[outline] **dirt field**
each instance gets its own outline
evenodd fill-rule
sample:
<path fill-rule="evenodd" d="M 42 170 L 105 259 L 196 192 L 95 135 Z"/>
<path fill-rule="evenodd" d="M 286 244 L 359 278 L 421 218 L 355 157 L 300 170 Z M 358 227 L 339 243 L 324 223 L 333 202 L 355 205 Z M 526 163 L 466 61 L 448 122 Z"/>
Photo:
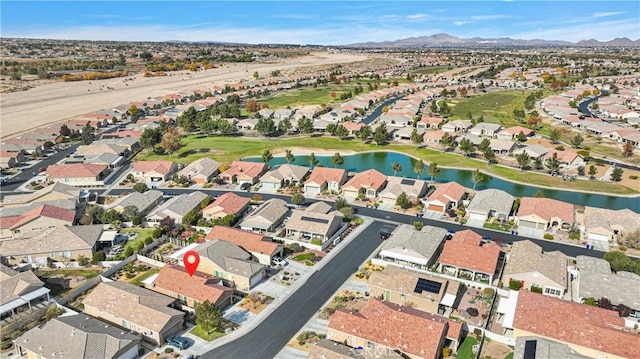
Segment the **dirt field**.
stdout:
<path fill-rule="evenodd" d="M 315 53 L 308 56 L 265 63 L 237 64 L 226 64 L 222 67 L 199 72 L 181 71 L 172 73 L 167 77 L 145 78 L 140 74 L 124 78 L 93 81 L 69 82 L 60 82 L 48 84 L 20 92 L 4 93 L 0 98 L 0 138 L 5 139 L 37 127 L 66 120 L 83 114 L 102 109 L 110 109 L 118 105 L 175 92 L 197 89 L 205 89 L 215 85 L 223 85 L 251 79 L 255 70 L 264 76 L 277 69 L 285 73 L 294 72 L 299 69 L 335 64 L 341 64 L 367 60 L 365 56 L 345 54 Z"/>

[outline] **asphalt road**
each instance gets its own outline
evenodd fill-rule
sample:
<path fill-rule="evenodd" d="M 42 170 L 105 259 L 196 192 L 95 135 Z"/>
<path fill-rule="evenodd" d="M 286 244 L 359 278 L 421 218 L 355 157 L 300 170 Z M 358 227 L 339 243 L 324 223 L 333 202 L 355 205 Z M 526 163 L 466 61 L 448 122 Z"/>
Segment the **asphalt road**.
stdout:
<path fill-rule="evenodd" d="M 240 359 L 267 358 L 273 358 L 286 344 L 339 288 L 347 279 L 357 271 L 359 265 L 367 259 L 382 242 L 379 236 L 379 232 L 383 227 L 392 230 L 395 226 L 381 222 L 375 221 L 360 234 L 351 241 L 320 270 L 316 272 L 295 292 L 261 323 L 247 334 L 231 342 L 201 355 L 203 359 L 212 358 L 236 358 Z"/>
<path fill-rule="evenodd" d="M 457 223 L 444 222 L 425 218 L 418 218 L 414 216 L 396 212 L 386 211 L 358 206 L 354 206 L 356 214 L 400 223 L 411 224 L 418 220 L 427 225 L 443 228 L 455 232 L 466 229 L 470 229 L 486 238 L 493 240 L 499 243 L 506 243 L 524 240 L 529 240 L 541 246 L 545 252 L 555 251 L 559 251 L 571 257 L 575 257 L 579 255 L 584 255 L 593 257 L 602 258 L 605 252 L 575 246 L 547 240 L 534 239 L 530 238 L 487 229 L 464 226 Z M 197 191 L 201 191 L 211 195 L 223 194 L 229 190 L 198 189 L 182 188 L 164 188 L 163 190 L 166 194 L 175 195 Z M 264 200 L 272 198 L 279 198 L 289 202 L 292 197 L 284 195 L 260 193 Z M 109 192 L 110 195 L 119 195 L 133 191 L 129 188 L 124 189 L 114 189 Z M 253 196 L 256 192 L 244 192 L 240 191 L 235 194 L 247 197 Z M 307 203 L 311 203 L 320 201 L 316 199 L 307 199 Z"/>
<path fill-rule="evenodd" d="M 401 97 L 395 97 L 397 98 L 392 98 L 387 100 L 383 102 L 370 114 L 364 118 L 361 122 L 367 125 L 368 125 L 376 119 L 382 114 L 382 111 L 385 106 L 389 106 L 397 101 Z"/>

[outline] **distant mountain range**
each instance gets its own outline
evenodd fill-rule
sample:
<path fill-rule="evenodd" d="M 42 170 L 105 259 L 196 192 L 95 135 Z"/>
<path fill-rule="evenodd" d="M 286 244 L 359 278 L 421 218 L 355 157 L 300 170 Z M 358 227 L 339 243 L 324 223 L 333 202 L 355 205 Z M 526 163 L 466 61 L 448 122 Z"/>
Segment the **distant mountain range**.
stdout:
<path fill-rule="evenodd" d="M 640 47 L 640 39 L 634 41 L 625 37 L 603 42 L 593 39 L 580 41 L 576 43 L 556 40 L 543 40 L 539 39 L 529 40 L 525 40 L 506 38 L 490 38 L 486 39 L 477 37 L 471 38 L 461 38 L 443 33 L 433 35 L 417 37 L 413 37 L 392 41 L 359 43 L 346 45 L 343 45 L 347 47 L 370 48 L 413 48 L 446 47 L 545 47 L 547 46 L 552 47 L 556 46 L 561 47 Z"/>

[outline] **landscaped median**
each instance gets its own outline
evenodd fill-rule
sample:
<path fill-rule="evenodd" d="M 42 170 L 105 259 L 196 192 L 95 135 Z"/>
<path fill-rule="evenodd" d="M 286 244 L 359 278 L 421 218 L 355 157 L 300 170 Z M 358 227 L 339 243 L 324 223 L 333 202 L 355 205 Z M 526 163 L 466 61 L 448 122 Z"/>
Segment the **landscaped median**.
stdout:
<path fill-rule="evenodd" d="M 339 152 L 392 151 L 403 153 L 413 157 L 422 159 L 427 163 L 436 162 L 441 168 L 478 169 L 484 173 L 511 181 L 524 183 L 535 186 L 539 186 L 566 190 L 567 184 L 560 178 L 532 172 L 523 172 L 517 169 L 496 165 L 489 165 L 484 161 L 467 158 L 460 155 L 424 148 L 418 149 L 414 146 L 393 144 L 385 146 L 381 146 L 354 140 L 341 140 L 337 138 L 325 137 L 305 137 L 270 139 L 254 139 L 233 137 L 192 135 L 185 137 L 182 142 L 182 148 L 172 156 L 170 160 L 180 163 L 190 163 L 200 158 L 209 157 L 221 162 L 229 162 L 252 156 L 261 156 L 265 150 L 270 150 L 275 152 L 284 148 L 297 148 L 305 153 L 318 152 L 332 153 Z M 638 191 L 618 184 L 599 181 L 584 181 L 580 180 L 571 183 L 571 190 L 607 194 L 626 195 L 639 193 Z M 168 159 L 168 155 L 148 154 L 144 150 L 137 155 L 136 160 L 151 160 Z"/>

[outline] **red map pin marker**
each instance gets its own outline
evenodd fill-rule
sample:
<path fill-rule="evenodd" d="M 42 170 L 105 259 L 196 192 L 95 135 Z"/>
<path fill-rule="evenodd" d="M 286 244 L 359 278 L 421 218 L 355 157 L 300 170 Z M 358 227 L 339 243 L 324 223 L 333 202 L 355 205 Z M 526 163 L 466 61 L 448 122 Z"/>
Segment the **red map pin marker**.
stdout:
<path fill-rule="evenodd" d="M 186 269 L 190 276 L 193 276 L 198 266 L 200 259 L 199 255 L 197 252 L 193 251 L 189 251 L 184 254 L 183 258 L 183 262 Z"/>

